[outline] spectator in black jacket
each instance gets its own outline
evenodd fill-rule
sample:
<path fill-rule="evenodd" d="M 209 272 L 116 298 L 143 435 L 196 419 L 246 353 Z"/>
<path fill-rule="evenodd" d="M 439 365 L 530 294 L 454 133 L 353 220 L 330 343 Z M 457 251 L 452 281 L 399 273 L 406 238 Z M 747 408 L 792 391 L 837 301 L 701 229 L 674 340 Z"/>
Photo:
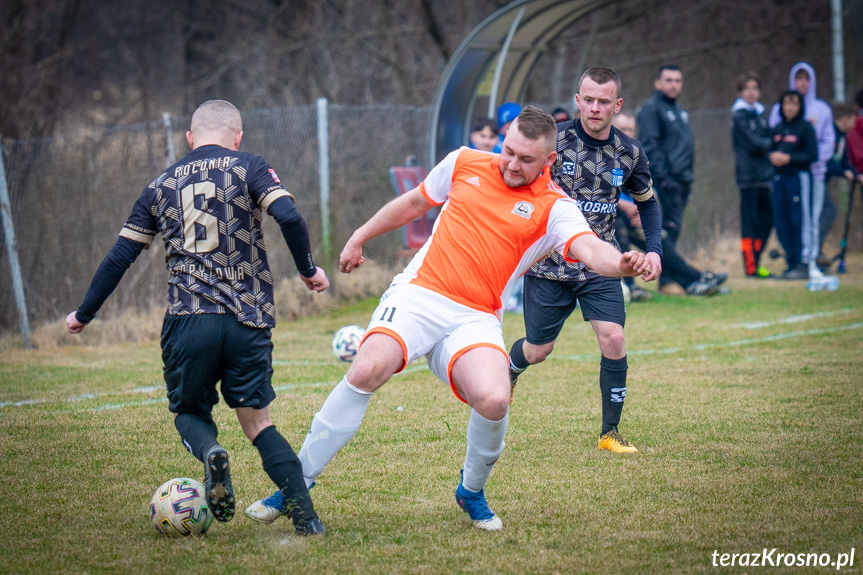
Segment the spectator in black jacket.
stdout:
<path fill-rule="evenodd" d="M 753 72 L 740 77 L 737 86 L 739 96 L 732 107 L 732 139 L 735 156 L 737 185 L 740 189 L 741 248 L 746 276 L 758 278 L 769 277 L 769 271 L 759 265 L 759 260 L 773 227 L 771 196 L 774 169 L 768 156 L 771 147 L 772 135 L 768 124 L 764 106 L 759 102 L 761 87 L 760 78 Z"/>
<path fill-rule="evenodd" d="M 656 93 L 643 103 L 638 116 L 638 130 L 643 148 L 649 160 L 651 177 L 662 209 L 663 228 L 666 232 L 669 243 L 676 245 L 681 229 L 684 211 L 689 198 L 693 179 L 694 139 L 688 120 L 688 113 L 677 105 L 677 100 L 682 90 L 683 74 L 678 66 L 667 65 L 659 67 L 655 83 Z M 660 286 L 664 283 L 660 277 Z"/>
<path fill-rule="evenodd" d="M 795 90 L 786 90 L 779 99 L 781 121 L 773 130 L 773 143 L 769 157 L 776 170 L 773 182 L 772 204 L 777 235 L 785 253 L 787 268 L 781 279 L 809 279 L 808 266 L 802 263 L 803 234 L 803 215 L 802 195 L 811 192 L 812 178 L 810 166 L 818 157 L 818 147 L 814 128 L 805 119 L 805 107 L 803 96 Z"/>

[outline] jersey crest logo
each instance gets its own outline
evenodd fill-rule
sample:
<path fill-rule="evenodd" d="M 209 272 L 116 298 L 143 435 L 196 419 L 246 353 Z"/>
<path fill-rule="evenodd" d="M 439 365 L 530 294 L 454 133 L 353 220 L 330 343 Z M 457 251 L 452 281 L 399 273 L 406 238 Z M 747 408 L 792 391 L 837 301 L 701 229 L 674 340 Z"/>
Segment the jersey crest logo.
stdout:
<path fill-rule="evenodd" d="M 534 210 L 534 208 L 532 204 L 526 201 L 519 201 L 514 207 L 511 213 L 515 214 L 526 219 L 530 219 L 531 215 Z"/>
<path fill-rule="evenodd" d="M 268 170 L 273 179 L 277 184 L 281 184 L 280 180 L 279 179 L 274 170 L 274 169 L 271 168 Z"/>
<path fill-rule="evenodd" d="M 619 187 L 623 185 L 624 174 L 624 170 L 619 168 L 615 168 L 611 170 L 611 184 L 615 187 Z"/>
<path fill-rule="evenodd" d="M 561 172 L 563 175 L 574 176 L 575 174 L 575 162 L 563 162 L 561 168 Z"/>
<path fill-rule="evenodd" d="M 676 120 L 676 116 L 672 110 L 667 110 L 666 112 L 666 116 L 669 121 L 673 122 Z"/>
<path fill-rule="evenodd" d="M 465 179 L 465 182 L 478 187 L 480 186 L 480 181 L 477 175 L 469 178 Z"/>

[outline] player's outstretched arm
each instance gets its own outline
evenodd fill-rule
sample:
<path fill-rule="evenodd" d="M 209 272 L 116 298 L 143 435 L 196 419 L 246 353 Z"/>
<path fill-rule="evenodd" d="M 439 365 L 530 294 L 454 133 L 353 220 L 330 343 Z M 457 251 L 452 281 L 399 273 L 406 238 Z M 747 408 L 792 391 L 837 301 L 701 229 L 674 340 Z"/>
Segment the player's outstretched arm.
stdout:
<path fill-rule="evenodd" d="M 79 334 L 94 317 L 104 302 L 117 286 L 128 268 L 132 265 L 146 245 L 123 237 L 120 237 L 101 263 L 92 280 L 89 288 L 78 310 L 71 312 L 66 319 L 67 330 L 72 334 Z"/>
<path fill-rule="evenodd" d="M 622 254 L 613 246 L 592 234 L 584 234 L 575 239 L 570 245 L 569 256 L 582 262 L 601 275 L 609 277 L 634 276 L 649 272 L 650 265 L 642 252 L 629 251 Z"/>
<path fill-rule="evenodd" d="M 385 205 L 363 225 L 354 232 L 346 244 L 340 255 L 340 270 L 344 273 L 349 273 L 364 263 L 362 248 L 366 242 L 387 232 L 394 230 L 425 214 L 433 206 L 417 187 L 389 202 Z"/>

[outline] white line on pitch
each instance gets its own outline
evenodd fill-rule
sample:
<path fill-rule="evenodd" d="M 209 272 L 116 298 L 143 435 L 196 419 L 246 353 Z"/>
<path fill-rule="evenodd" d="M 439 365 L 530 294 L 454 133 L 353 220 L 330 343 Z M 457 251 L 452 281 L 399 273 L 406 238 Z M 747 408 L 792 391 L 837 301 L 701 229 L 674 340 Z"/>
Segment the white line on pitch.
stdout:
<path fill-rule="evenodd" d="M 776 321 L 767 321 L 736 324 L 732 324 L 726 327 L 733 328 L 758 329 L 778 325 L 793 324 L 814 319 L 850 313 L 856 311 L 855 309 L 847 308 L 837 310 L 820 312 L 787 317 Z"/>
<path fill-rule="evenodd" d="M 133 402 L 125 402 L 113 404 L 108 404 L 93 408 L 83 409 L 83 411 L 99 411 L 122 408 L 139 406 L 157 403 L 165 403 L 169 401 L 165 396 L 160 398 L 153 398 L 145 400 Z M 333 382 L 316 382 L 312 383 L 306 383 L 290 384 L 274 387 L 274 391 L 285 391 L 291 389 L 309 387 L 331 386 Z"/>
<path fill-rule="evenodd" d="M 762 343 L 766 343 L 790 338 L 833 333 L 841 331 L 863 328 L 863 321 L 852 324 L 831 328 L 814 329 L 777 334 L 758 338 L 750 338 L 728 342 L 699 344 L 687 347 L 635 350 L 626 351 L 628 356 L 639 355 L 670 354 L 688 351 L 700 351 L 708 349 L 732 347 Z M 549 356 L 553 359 L 575 361 L 591 361 L 596 359 L 596 354 L 589 355 Z"/>
<path fill-rule="evenodd" d="M 629 350 L 627 355 L 642 355 L 671 354 L 686 351 L 700 351 L 708 349 L 732 347 L 777 341 L 790 338 L 833 333 L 847 330 L 863 328 L 863 321 L 852 324 L 831 328 L 814 329 L 777 334 L 760 338 L 751 338 L 729 342 L 700 344 L 687 347 L 638 350 Z M 107 393 L 89 393 L 55 401 L 62 402 L 73 402 L 105 396 L 132 393 L 149 393 L 160 389 L 154 386 L 136 388 L 125 392 Z M 88 410 L 97 411 L 164 402 L 168 399 L 163 397 L 134 402 L 125 402 L 100 406 Z M 322 382 L 291 384 L 274 387 L 275 391 L 283 391 L 296 388 L 310 387 L 333 386 L 333 381 Z M 49 403 L 46 398 L 0 402 L 0 408 L 7 407 L 15 407 L 38 404 Z M 591 361 L 596 359 L 595 353 L 590 355 L 550 356 L 556 360 L 581 361 Z M 418 365 L 404 369 L 401 373 L 406 374 L 429 369 L 426 365 Z M 792 316 L 792 318 L 809 318 L 813 316 L 817 317 L 821 314 L 810 314 L 810 316 Z M 845 312 L 839 309 L 836 313 Z M 794 321 L 806 321 L 802 319 Z"/>

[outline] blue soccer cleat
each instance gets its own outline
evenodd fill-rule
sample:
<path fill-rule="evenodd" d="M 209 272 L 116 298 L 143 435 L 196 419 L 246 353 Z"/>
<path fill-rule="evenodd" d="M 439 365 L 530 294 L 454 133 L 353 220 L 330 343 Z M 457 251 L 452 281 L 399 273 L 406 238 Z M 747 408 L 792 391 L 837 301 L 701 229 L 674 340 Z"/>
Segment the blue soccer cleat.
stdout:
<path fill-rule="evenodd" d="M 245 511 L 246 516 L 260 523 L 270 524 L 277 520 L 280 516 L 287 514 L 287 504 L 284 496 L 280 490 L 276 490 L 272 495 L 257 501 L 250 505 Z"/>
<path fill-rule="evenodd" d="M 476 528 L 489 531 L 496 531 L 502 529 L 502 521 L 491 509 L 487 504 L 484 493 L 484 489 L 477 493 L 467 490 L 460 482 L 455 492 L 456 501 L 461 508 L 468 514 L 473 523 Z M 463 482 L 463 470 L 461 470 L 462 480 Z"/>
<path fill-rule="evenodd" d="M 247 517 L 261 523 L 270 524 L 276 521 L 280 516 L 288 514 L 287 502 L 284 496 L 280 490 L 276 490 L 272 495 L 257 501 L 250 505 L 245 511 Z M 314 482 L 309 488 L 310 489 L 315 486 Z"/>

